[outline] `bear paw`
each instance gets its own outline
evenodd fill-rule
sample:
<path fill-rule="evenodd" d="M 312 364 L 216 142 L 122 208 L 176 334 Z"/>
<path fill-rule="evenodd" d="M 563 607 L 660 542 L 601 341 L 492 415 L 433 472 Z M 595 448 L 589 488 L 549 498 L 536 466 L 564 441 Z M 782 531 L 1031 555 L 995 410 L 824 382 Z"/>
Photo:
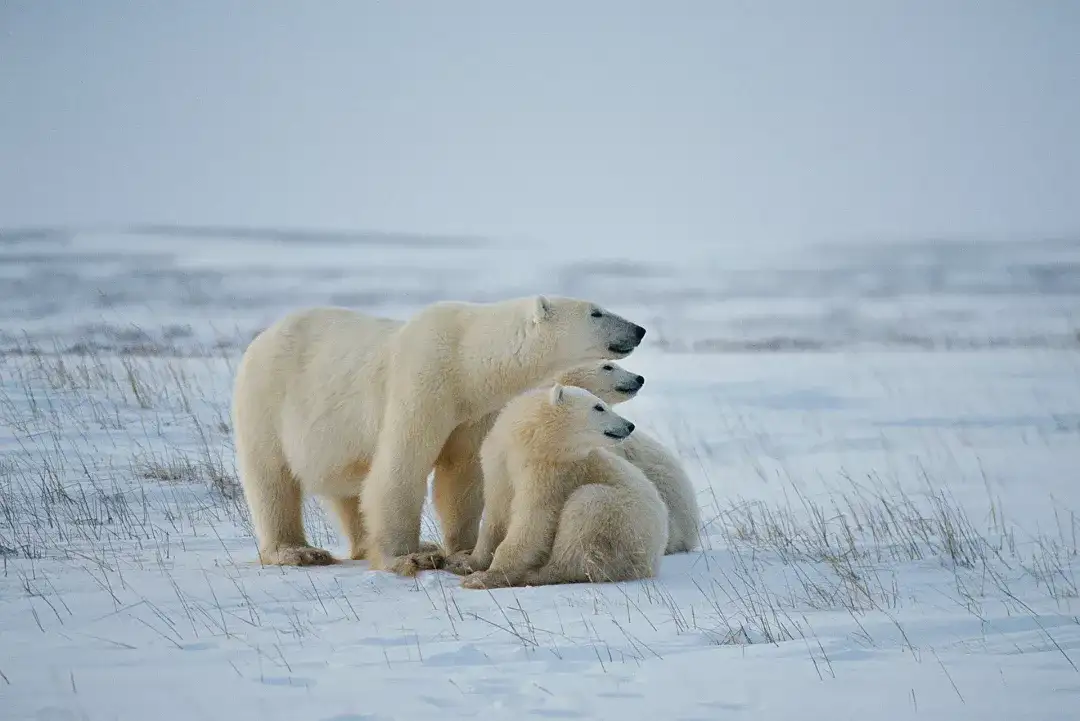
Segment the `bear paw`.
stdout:
<path fill-rule="evenodd" d="M 439 547 L 435 551 L 424 550 L 390 558 L 384 568 L 399 575 L 410 577 L 417 575 L 422 570 L 435 570 L 441 568 L 445 562 L 445 556 Z"/>
<path fill-rule="evenodd" d="M 427 541 L 421 541 L 419 547 L 418 553 L 441 554 L 442 550 L 439 544 Z M 352 549 L 349 556 L 350 560 L 360 561 L 368 558 L 366 546 Z"/>
<path fill-rule="evenodd" d="M 437 543 L 426 541 L 421 541 L 419 545 L 419 553 L 442 553 L 442 547 Z"/>
<path fill-rule="evenodd" d="M 466 576 L 477 571 L 487 570 L 485 566 L 474 559 L 471 551 L 458 551 L 448 556 L 442 570 L 445 570 L 460 576 Z"/>
<path fill-rule="evenodd" d="M 322 566 L 336 564 L 337 560 L 326 550 L 309 546 L 288 546 L 279 548 L 274 551 L 262 553 L 261 556 L 263 564 L 272 565 L 303 566 Z"/>
<path fill-rule="evenodd" d="M 479 571 L 470 574 L 463 579 L 462 584 L 463 588 L 478 590 L 511 587 L 513 584 L 510 578 L 503 573 L 486 571 Z"/>

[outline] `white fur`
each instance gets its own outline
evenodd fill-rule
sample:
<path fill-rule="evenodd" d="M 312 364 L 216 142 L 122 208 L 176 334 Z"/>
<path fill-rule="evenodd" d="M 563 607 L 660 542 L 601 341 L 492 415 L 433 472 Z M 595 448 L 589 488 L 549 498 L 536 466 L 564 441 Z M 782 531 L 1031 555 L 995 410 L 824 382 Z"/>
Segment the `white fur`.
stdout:
<path fill-rule="evenodd" d="M 637 466 L 656 487 L 667 509 L 669 532 L 665 554 L 688 552 L 700 544 L 700 511 L 691 482 L 678 458 L 668 448 L 639 428 L 629 437 L 608 450 Z M 561 372 L 548 382 L 585 389 L 612 406 L 628 401 L 636 396 L 644 384 L 644 378 L 628 370 L 610 359 L 581 364 Z M 470 550 L 456 552 L 448 559 L 447 568 L 456 573 L 468 573 L 472 568 L 472 555 Z M 499 413 L 490 414 L 477 424 L 477 432 L 483 437 L 492 426 Z"/>
<path fill-rule="evenodd" d="M 441 553 L 419 544 L 420 516 L 430 472 L 435 468 L 435 502 L 443 527 L 446 552 L 473 547 L 482 503 L 478 450 L 486 428 L 482 420 L 515 395 L 566 368 L 590 360 L 629 355 L 645 333 L 639 327 L 584 300 L 538 296 L 485 304 L 442 302 L 428 306 L 405 323 L 339 308 L 314 308 L 289 314 L 256 337 L 246 350 L 235 379 L 233 413 L 239 471 L 264 563 L 304 565 L 335 562 L 328 552 L 308 545 L 301 520 L 302 494 L 319 495 L 337 515 L 353 558 L 367 557 L 373 567 L 409 574 L 441 564 Z"/>
<path fill-rule="evenodd" d="M 627 439 L 609 450 L 637 466 L 657 488 L 668 510 L 669 518 L 669 535 L 666 548 L 666 554 L 688 552 L 700 543 L 700 511 L 691 482 L 678 458 L 660 442 L 639 428 Z M 556 376 L 557 382 L 580 387 L 588 390 L 612 406 L 625 402 L 636 396 L 644 383 L 644 377 L 631 373 L 613 361 L 600 361 L 579 365 Z"/>
<path fill-rule="evenodd" d="M 484 521 L 470 564 L 475 571 L 463 580 L 464 587 L 473 588 L 582 582 L 609 582 L 654 577 L 658 571 L 668 533 L 666 509 L 656 489 L 637 467 L 607 450 L 633 431 L 633 424 L 610 410 L 609 406 L 587 390 L 555 384 L 548 388 L 538 388 L 512 399 L 499 414 L 481 449 L 485 496 Z"/>

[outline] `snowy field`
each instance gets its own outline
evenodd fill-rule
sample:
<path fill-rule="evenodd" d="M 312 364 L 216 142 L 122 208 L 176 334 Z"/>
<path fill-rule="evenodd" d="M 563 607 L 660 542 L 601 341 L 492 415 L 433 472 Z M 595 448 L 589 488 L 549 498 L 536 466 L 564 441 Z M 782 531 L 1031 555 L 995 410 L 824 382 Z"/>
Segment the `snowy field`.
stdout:
<path fill-rule="evenodd" d="M 1077 571 L 1080 489 L 1080 244 L 1062 241 L 969 245 L 931 242 L 822 247 L 783 257 L 707 263 L 708 258 L 590 258 L 536 263 L 543 253 L 466 238 L 294 233 L 220 227 L 5 231 L 0 244 L 0 720 L 329 721 L 442 718 L 751 719 L 755 721 L 830 719 L 1075 719 L 1080 716 L 1080 604 Z M 400 317 L 439 297 L 486 300 L 535 292 L 587 296 L 649 327 L 645 344 L 621 364 L 648 377 L 641 396 L 622 408 L 635 422 L 679 450 L 698 491 L 706 544 L 694 553 L 666 557 L 658 579 L 633 583 L 469 592 L 444 571 L 406 579 L 368 570 L 364 561 L 323 568 L 261 568 L 236 480 L 228 411 L 233 371 L 246 340 L 280 314 L 301 304 L 332 303 Z M 310 540 L 340 553 L 344 545 L 318 504 L 307 503 Z M 439 534 L 428 508 L 425 539 Z"/>

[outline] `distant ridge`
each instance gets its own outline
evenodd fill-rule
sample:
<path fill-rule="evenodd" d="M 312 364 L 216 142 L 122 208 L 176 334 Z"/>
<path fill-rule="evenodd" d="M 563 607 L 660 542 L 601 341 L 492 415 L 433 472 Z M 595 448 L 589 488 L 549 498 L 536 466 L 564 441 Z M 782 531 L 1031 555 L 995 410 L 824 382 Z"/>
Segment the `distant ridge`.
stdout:
<path fill-rule="evenodd" d="M 317 242 L 388 247 L 433 248 L 474 248 L 489 245 L 489 240 L 478 236 L 444 235 L 389 231 L 325 230 L 273 227 L 215 225 L 138 224 L 125 226 L 45 227 L 0 228 L 0 242 L 27 242 L 51 240 L 65 240 L 81 232 L 105 232 L 126 235 L 151 235 L 171 237 L 210 238 L 261 241 L 268 240 L 283 243 Z"/>
<path fill-rule="evenodd" d="M 128 234 L 227 238 L 232 239 L 271 240 L 288 243 L 299 242 L 324 242 L 402 247 L 476 247 L 487 245 L 488 241 L 479 237 L 381 231 L 318 230 L 247 226 L 142 224 L 125 227 L 121 232 Z"/>

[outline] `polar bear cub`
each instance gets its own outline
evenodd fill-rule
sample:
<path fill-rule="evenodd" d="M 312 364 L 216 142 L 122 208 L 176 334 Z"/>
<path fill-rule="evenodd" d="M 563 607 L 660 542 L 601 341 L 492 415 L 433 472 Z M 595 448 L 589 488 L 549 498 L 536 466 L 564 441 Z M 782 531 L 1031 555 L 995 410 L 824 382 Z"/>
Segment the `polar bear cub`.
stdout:
<path fill-rule="evenodd" d="M 558 384 L 531 390 L 511 400 L 501 411 L 481 447 L 485 498 L 484 519 L 470 565 L 477 570 L 464 578 L 461 585 L 470 589 L 581 582 L 610 582 L 654 577 L 658 572 L 668 533 L 667 511 L 655 486 L 632 464 L 607 450 L 632 434 L 634 424 L 610 410 L 609 405 L 585 389 Z"/>
<path fill-rule="evenodd" d="M 439 302 L 425 307 L 407 321 L 377 317 L 343 308 L 311 308 L 289 314 L 259 334 L 247 347 L 236 374 L 232 409 L 240 480 L 251 512 L 262 562 L 285 565 L 322 565 L 336 562 L 328 551 L 309 545 L 301 519 L 304 493 L 321 497 L 337 517 L 354 559 L 367 558 L 371 567 L 408 575 L 443 564 L 443 554 L 473 548 L 483 501 L 479 453 L 483 420 L 518 394 L 575 365 L 607 358 L 624 358 L 640 344 L 646 329 L 589 301 L 563 297 L 532 296 L 489 303 Z M 435 470 L 435 506 L 443 526 L 444 548 L 421 547 L 419 535 L 428 477 Z"/>
<path fill-rule="evenodd" d="M 656 487 L 668 510 L 669 534 L 665 554 L 688 552 L 700 543 L 700 509 L 697 503 L 693 486 L 678 458 L 658 440 L 638 429 L 629 438 L 609 450 L 636 465 Z M 634 374 L 612 361 L 603 361 L 579 365 L 557 376 L 558 383 L 584 388 L 612 406 L 634 398 L 646 382 L 643 376 Z"/>

